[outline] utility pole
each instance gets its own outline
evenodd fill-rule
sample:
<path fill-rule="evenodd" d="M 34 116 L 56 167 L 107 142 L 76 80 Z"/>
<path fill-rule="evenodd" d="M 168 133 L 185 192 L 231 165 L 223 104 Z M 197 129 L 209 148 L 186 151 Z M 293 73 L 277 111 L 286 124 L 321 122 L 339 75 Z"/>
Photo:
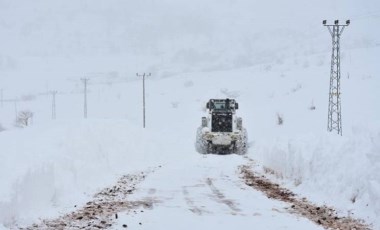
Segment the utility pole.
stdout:
<path fill-rule="evenodd" d="M 1 88 L 0 91 L 0 97 L 1 103 L 1 107 L 3 107 L 3 100 L 4 102 L 3 97 L 3 88 Z"/>
<path fill-rule="evenodd" d="M 84 118 L 87 119 L 87 83 L 89 79 L 87 78 L 82 78 L 81 80 L 83 81 L 84 85 Z"/>
<path fill-rule="evenodd" d="M 332 49 L 331 62 L 330 83 L 329 96 L 328 119 L 328 125 L 327 130 L 331 132 L 331 131 L 336 130 L 338 134 L 342 135 L 342 125 L 341 102 L 340 79 L 341 75 L 340 70 L 340 37 L 344 30 L 346 26 L 350 25 L 350 20 L 347 20 L 345 25 L 339 24 L 339 20 L 335 20 L 333 24 L 327 24 L 327 20 L 323 20 L 323 25 L 327 27 L 331 35 L 332 39 Z"/>
<path fill-rule="evenodd" d="M 15 114 L 15 120 L 17 123 L 18 115 L 17 103 L 17 99 L 14 100 Z"/>
<path fill-rule="evenodd" d="M 57 91 L 52 91 L 51 93 L 53 97 L 52 98 L 52 119 L 55 120 L 56 118 L 56 97 Z"/>
<path fill-rule="evenodd" d="M 145 128 L 146 121 L 145 117 L 145 113 L 146 109 L 144 108 L 146 108 L 145 103 L 145 77 L 147 77 L 151 76 L 151 73 L 147 74 L 146 73 L 140 74 L 136 73 L 136 76 L 141 77 L 142 77 L 143 81 L 143 128 Z"/>

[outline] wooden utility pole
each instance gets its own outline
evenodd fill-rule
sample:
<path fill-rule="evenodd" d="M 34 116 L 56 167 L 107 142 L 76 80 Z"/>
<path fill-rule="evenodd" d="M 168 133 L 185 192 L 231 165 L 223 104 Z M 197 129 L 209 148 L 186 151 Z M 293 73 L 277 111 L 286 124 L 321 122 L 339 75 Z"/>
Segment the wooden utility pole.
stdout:
<path fill-rule="evenodd" d="M 1 107 L 3 107 L 3 100 L 4 102 L 3 95 L 3 88 L 2 90 L 1 88 L 0 93 Z"/>
<path fill-rule="evenodd" d="M 87 119 L 87 83 L 89 79 L 87 78 L 82 78 L 81 80 L 83 81 L 84 85 L 84 118 Z"/>
<path fill-rule="evenodd" d="M 55 120 L 56 118 L 56 97 L 57 91 L 52 91 L 51 93 L 53 97 L 52 98 L 52 119 Z"/>
<path fill-rule="evenodd" d="M 144 114 L 146 114 L 146 110 L 145 95 L 145 77 L 147 77 L 151 76 L 151 73 L 147 74 L 146 73 L 140 74 L 136 73 L 136 76 L 141 77 L 142 77 L 143 81 L 143 128 L 145 128 L 146 124 L 146 117 L 145 119 L 146 115 Z"/>

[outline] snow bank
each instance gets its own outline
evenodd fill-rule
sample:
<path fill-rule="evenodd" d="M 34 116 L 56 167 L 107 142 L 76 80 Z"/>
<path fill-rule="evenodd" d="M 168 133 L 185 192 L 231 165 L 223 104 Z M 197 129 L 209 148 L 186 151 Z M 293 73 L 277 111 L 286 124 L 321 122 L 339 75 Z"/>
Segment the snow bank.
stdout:
<path fill-rule="evenodd" d="M 159 160 L 154 156 L 146 157 L 142 142 L 149 139 L 149 136 L 144 134 L 142 130 L 134 125 L 124 121 L 94 120 L 96 121 L 83 121 L 79 122 L 61 121 L 56 124 L 52 123 L 44 126 L 34 127 L 22 130 L 14 130 L 0 133 L 0 140 L 1 151 L 0 160 L 1 164 L 0 171 L 0 221 L 4 226 L 9 227 L 13 224 L 29 224 L 37 220 L 39 216 L 50 217 L 66 212 L 90 198 L 98 189 L 113 183 L 121 175 L 141 169 L 150 164 L 158 164 Z"/>
<path fill-rule="evenodd" d="M 271 141 L 257 141 L 254 147 L 254 153 L 255 157 L 262 164 L 265 171 L 273 173 L 278 177 L 284 179 L 290 187 L 301 194 L 306 195 L 315 201 L 336 206 L 343 214 L 348 215 L 353 214 L 370 222 L 375 221 L 375 226 L 380 226 L 380 123 L 371 127 L 365 126 L 354 128 L 342 137 L 333 134 L 329 134 L 324 136 L 308 135 L 290 138 L 277 138 Z"/>

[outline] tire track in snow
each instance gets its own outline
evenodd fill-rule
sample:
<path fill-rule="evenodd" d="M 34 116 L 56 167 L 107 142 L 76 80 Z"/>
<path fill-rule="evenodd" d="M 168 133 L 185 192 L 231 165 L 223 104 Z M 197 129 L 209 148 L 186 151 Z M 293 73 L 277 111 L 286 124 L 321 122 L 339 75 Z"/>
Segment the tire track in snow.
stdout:
<path fill-rule="evenodd" d="M 213 213 L 206 209 L 206 206 L 202 206 L 196 205 L 197 201 L 194 196 L 194 193 L 195 192 L 195 194 L 200 194 L 200 193 L 199 189 L 195 189 L 197 190 L 195 191 L 188 191 L 196 188 L 209 188 L 209 192 L 208 190 L 202 192 L 206 192 L 208 198 L 211 198 L 212 201 L 215 202 L 222 204 L 226 206 L 231 210 L 233 215 L 235 215 L 239 212 L 241 211 L 237 206 L 236 202 L 235 202 L 231 199 L 227 199 L 224 193 L 214 185 L 214 181 L 215 179 L 208 178 L 204 178 L 205 182 L 206 183 L 199 184 L 192 186 L 183 186 L 182 189 L 182 193 L 186 202 L 186 203 L 189 207 L 189 210 L 195 214 L 200 215 L 206 214 L 210 214 Z"/>
<path fill-rule="evenodd" d="M 194 200 L 190 197 L 190 194 L 187 188 L 191 186 L 183 186 L 182 188 L 182 192 L 184 196 L 184 198 L 186 202 L 189 207 L 189 210 L 194 213 L 198 215 L 202 215 L 206 213 L 210 213 L 210 212 L 206 210 L 202 207 L 195 205 L 195 204 Z"/>
<path fill-rule="evenodd" d="M 73 229 L 105 229 L 111 227 L 118 217 L 117 213 L 134 210 L 142 207 L 146 209 L 151 209 L 155 203 L 161 202 L 152 198 L 146 198 L 136 201 L 129 201 L 127 197 L 136 190 L 136 186 L 144 180 L 149 173 L 153 173 L 156 169 L 152 169 L 147 171 L 136 174 L 126 175 L 121 177 L 114 186 L 104 189 L 95 195 L 93 200 L 86 203 L 82 208 L 62 216 L 56 219 L 48 220 L 43 220 L 42 223 L 36 224 L 29 227 L 18 229 L 37 230 L 43 229 L 46 230 L 52 229 L 56 230 Z"/>
<path fill-rule="evenodd" d="M 212 179 L 211 178 L 207 178 L 206 180 L 206 184 L 208 185 L 211 190 L 213 195 L 217 201 L 224 204 L 233 211 L 236 212 L 240 212 L 241 210 L 239 209 L 234 201 L 230 199 L 227 199 L 223 193 L 215 186 Z"/>

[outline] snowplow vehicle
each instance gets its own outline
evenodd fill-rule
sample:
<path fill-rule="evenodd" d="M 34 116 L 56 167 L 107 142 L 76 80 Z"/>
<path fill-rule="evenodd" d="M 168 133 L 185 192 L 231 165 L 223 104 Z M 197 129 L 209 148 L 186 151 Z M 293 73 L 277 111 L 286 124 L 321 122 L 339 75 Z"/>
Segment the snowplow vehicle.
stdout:
<path fill-rule="evenodd" d="M 239 107 L 238 103 L 233 99 L 227 99 L 210 99 L 206 106 L 208 113 L 208 117 L 202 117 L 201 126 L 197 129 L 196 146 L 198 152 L 206 154 L 210 153 L 219 154 L 228 154 L 232 153 L 239 154 L 245 154 L 247 149 L 247 133 L 242 123 L 242 118 L 236 116 L 236 111 Z"/>

